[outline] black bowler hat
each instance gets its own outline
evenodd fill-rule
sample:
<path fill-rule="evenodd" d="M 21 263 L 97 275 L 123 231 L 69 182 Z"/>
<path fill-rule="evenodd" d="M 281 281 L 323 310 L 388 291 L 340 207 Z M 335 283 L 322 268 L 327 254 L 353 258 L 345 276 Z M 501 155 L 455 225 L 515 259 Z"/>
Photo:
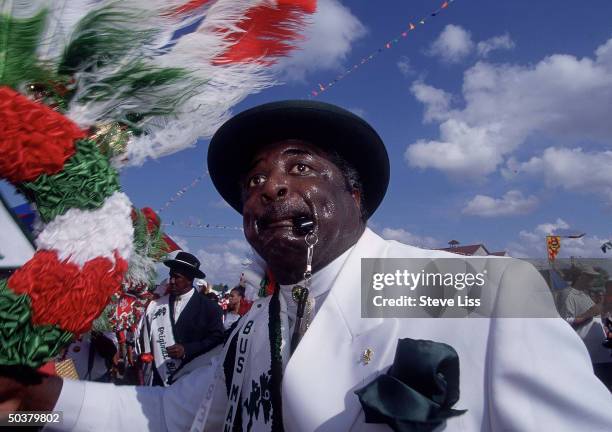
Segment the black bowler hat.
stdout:
<path fill-rule="evenodd" d="M 302 100 L 288 100 L 264 104 L 245 111 L 235 116 L 222 125 L 212 137 L 208 152 L 208 169 L 213 183 L 220 194 L 233 208 L 242 214 L 242 206 L 240 180 L 248 169 L 254 155 L 262 146 L 289 139 L 296 139 L 306 141 L 326 151 L 338 153 L 345 160 L 358 172 L 363 188 L 363 204 L 369 216 L 373 214 L 380 204 L 386 192 L 389 181 L 389 159 L 383 142 L 375 130 L 365 121 L 349 111 L 327 103 Z"/>
<path fill-rule="evenodd" d="M 205 278 L 205 274 L 199 269 L 200 265 L 200 261 L 193 255 L 189 253 L 181 251 L 176 256 L 174 259 L 165 260 L 164 264 L 172 270 L 176 271 L 180 274 L 188 277 L 197 278 Z"/>

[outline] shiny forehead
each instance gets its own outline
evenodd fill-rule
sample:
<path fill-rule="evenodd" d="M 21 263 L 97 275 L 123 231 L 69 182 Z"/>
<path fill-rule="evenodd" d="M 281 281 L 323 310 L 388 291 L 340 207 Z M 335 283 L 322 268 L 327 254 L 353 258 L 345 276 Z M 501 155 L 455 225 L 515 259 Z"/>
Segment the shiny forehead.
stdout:
<path fill-rule="evenodd" d="M 283 155 L 294 156 L 305 155 L 322 157 L 332 162 L 332 157 L 326 152 L 317 146 L 309 142 L 295 139 L 290 139 L 271 143 L 259 149 L 253 156 L 248 166 L 247 173 L 265 159 L 270 152 L 280 149 L 280 154 Z"/>

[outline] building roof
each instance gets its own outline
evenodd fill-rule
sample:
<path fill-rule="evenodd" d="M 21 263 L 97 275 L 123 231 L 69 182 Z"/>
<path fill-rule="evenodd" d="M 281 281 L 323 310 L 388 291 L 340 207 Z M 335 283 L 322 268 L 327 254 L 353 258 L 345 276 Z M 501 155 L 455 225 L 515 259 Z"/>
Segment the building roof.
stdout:
<path fill-rule="evenodd" d="M 438 249 L 440 250 L 458 254 L 472 256 L 479 248 L 483 248 L 487 255 L 491 255 L 487 248 L 482 244 L 477 244 L 473 245 L 458 246 Z"/>

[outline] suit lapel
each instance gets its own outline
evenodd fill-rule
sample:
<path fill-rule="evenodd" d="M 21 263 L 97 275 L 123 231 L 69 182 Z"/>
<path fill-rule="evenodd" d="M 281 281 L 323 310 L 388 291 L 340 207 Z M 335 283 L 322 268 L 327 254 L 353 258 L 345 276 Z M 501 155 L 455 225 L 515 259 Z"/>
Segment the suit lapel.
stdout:
<path fill-rule="evenodd" d="M 283 417 L 287 431 L 326 431 L 349 430 L 363 417 L 360 403 L 354 391 L 368 383 L 392 364 L 400 331 L 401 320 L 375 318 L 361 319 L 361 258 L 377 258 L 394 257 L 394 250 L 388 242 L 367 229 L 349 255 L 332 286 L 331 290 L 286 368 L 283 379 Z M 441 255 L 438 251 L 432 252 L 402 245 L 401 257 L 431 257 Z M 372 353 L 368 362 L 364 361 L 364 352 L 369 349 Z"/>
<path fill-rule="evenodd" d="M 393 355 L 396 343 L 390 344 L 389 339 L 370 336 L 392 330 L 393 322 L 376 319 L 360 319 L 360 258 L 370 256 L 384 256 L 387 243 L 368 230 L 347 258 L 331 290 L 286 368 L 283 379 L 283 407 L 285 426 L 288 430 L 304 431 L 311 430 L 348 430 L 358 417 L 361 409 L 357 396 L 352 392 L 374 378 L 388 360 L 388 350 Z M 375 353 L 368 363 L 362 360 L 363 352 L 369 348 Z"/>
<path fill-rule="evenodd" d="M 175 297 L 172 293 L 169 297 L 169 312 L 171 324 L 173 329 L 175 328 L 175 318 L 174 314 L 175 306 L 174 308 Z"/>

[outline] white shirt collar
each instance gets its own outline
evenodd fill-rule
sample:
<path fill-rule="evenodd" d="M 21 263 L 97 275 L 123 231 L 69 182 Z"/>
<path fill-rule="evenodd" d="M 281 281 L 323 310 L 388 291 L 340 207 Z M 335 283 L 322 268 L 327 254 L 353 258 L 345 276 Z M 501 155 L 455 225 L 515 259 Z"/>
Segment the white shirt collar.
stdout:
<path fill-rule="evenodd" d="M 316 298 L 328 293 L 334 284 L 337 277 L 343 265 L 357 244 L 359 244 L 370 231 L 367 227 L 358 241 L 343 253 L 323 268 L 313 274 L 311 281 L 310 293 Z M 258 293 L 260 289 L 260 284 L 265 275 L 266 264 L 262 257 L 254 250 L 252 250 L 252 261 L 248 268 L 244 271 L 242 279 L 246 289 L 245 297 L 249 300 L 254 301 L 258 299 Z M 291 289 L 296 285 L 303 285 L 303 280 L 294 284 L 280 285 L 282 293 L 289 293 L 289 296 L 283 295 L 288 300 L 290 299 Z M 314 252 L 317 253 L 316 246 Z M 290 304 L 294 302 L 292 301 L 287 303 Z"/>
<path fill-rule="evenodd" d="M 195 289 L 192 288 L 191 290 L 181 295 L 176 295 L 174 299 L 174 303 L 172 307 L 174 307 L 174 317 L 175 321 L 177 321 L 185 307 L 195 292 Z"/>
<path fill-rule="evenodd" d="M 179 301 L 184 302 L 182 301 L 187 301 L 191 298 L 195 291 L 196 290 L 192 287 L 189 291 L 183 294 L 179 295 L 177 295 L 174 297 L 175 301 Z"/>
<path fill-rule="evenodd" d="M 323 268 L 314 273 L 311 278 L 310 295 L 316 298 L 328 292 L 333 285 L 338 274 L 346 259 L 354 247 L 353 245 L 343 253 Z M 291 291 L 294 286 L 299 285 L 304 286 L 304 280 L 302 280 L 297 283 L 284 285 L 280 284 L 281 292 L 288 302 L 291 295 Z"/>

